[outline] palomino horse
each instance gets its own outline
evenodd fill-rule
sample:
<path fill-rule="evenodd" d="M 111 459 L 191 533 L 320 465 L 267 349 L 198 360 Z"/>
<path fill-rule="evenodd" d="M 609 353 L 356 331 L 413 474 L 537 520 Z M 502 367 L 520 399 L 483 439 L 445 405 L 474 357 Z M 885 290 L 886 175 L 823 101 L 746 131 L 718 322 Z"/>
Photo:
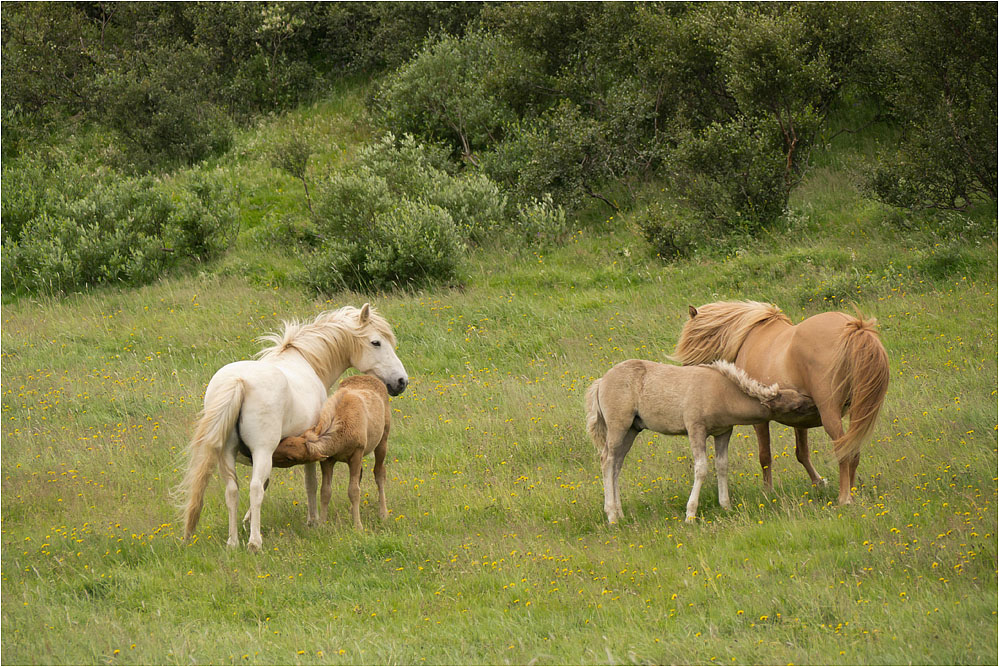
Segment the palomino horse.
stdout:
<path fill-rule="evenodd" d="M 762 385 L 729 362 L 717 361 L 707 366 L 674 366 L 636 359 L 620 362 L 592 384 L 586 393 L 587 429 L 601 454 L 606 513 L 610 523 L 614 523 L 623 515 L 620 497 L 619 476 L 623 461 L 638 434 L 645 429 L 669 435 L 688 434 L 694 461 L 694 481 L 686 510 L 686 521 L 693 521 L 699 502 L 699 494 L 707 475 L 706 437 L 713 436 L 714 441 L 719 503 L 729 510 L 727 451 L 733 425 L 762 423 L 777 418 L 802 418 L 815 412 L 815 404 L 797 391 Z"/>
<path fill-rule="evenodd" d="M 375 457 L 374 473 L 379 495 L 379 516 L 383 519 L 388 517 L 385 493 L 385 471 L 384 464 L 391 421 L 388 393 L 384 384 L 371 376 L 359 375 L 346 378 L 324 405 L 316 425 L 301 435 L 283 438 L 273 456 L 273 464 L 279 468 L 306 463 L 320 461 L 323 475 L 320 497 L 320 521 L 325 523 L 332 492 L 332 475 L 335 462 L 346 462 L 349 467 L 348 497 L 355 529 L 362 531 L 359 508 L 360 494 L 359 490 L 363 457 L 373 452 Z"/>
<path fill-rule="evenodd" d="M 700 364 L 719 359 L 731 361 L 761 382 L 795 388 L 813 399 L 818 410 L 818 418 L 775 420 L 795 428 L 797 457 L 814 483 L 825 483 L 812 467 L 807 441 L 807 428 L 822 426 L 832 440 L 839 465 L 839 504 L 850 504 L 862 442 L 871 434 L 886 393 L 889 380 L 887 355 L 877 333 L 875 320 L 866 320 L 839 312 L 828 312 L 813 316 L 795 325 L 776 306 L 752 301 L 710 303 L 699 308 L 689 307 L 690 318 L 684 327 L 672 358 L 684 364 Z M 755 425 L 766 489 L 772 489 L 769 423 Z M 842 418 L 847 412 L 850 416 L 849 428 L 844 432 Z"/>
<path fill-rule="evenodd" d="M 394 351 L 395 338 L 390 325 L 367 304 L 360 309 L 349 307 L 320 313 L 312 323 L 285 322 L 282 332 L 261 337 L 274 344 L 258 353 L 258 360 L 234 362 L 223 367 L 213 376 L 206 390 L 204 406 L 189 447 L 190 462 L 178 492 L 188 497 L 184 508 L 185 540 L 193 534 L 201 514 L 205 490 L 216 464 L 225 483 L 229 522 L 228 547 L 238 546 L 238 487 L 235 469 L 238 445 L 243 442 L 252 454 L 252 472 L 250 484 L 250 523 L 249 550 L 261 549 L 260 510 L 266 484 L 272 470 L 272 455 L 282 438 L 299 434 L 316 424 L 329 387 L 351 366 L 379 378 L 393 396 L 402 393 L 408 384 L 407 373 Z M 309 524 L 316 522 L 316 465 L 306 465 L 306 486 Z"/>

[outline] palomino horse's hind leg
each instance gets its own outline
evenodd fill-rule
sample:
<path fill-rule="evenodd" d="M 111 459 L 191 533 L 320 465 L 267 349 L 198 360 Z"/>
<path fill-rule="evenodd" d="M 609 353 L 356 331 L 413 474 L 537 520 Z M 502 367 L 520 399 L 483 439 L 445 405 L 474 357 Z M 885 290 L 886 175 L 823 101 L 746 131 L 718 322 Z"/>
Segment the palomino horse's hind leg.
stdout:
<path fill-rule="evenodd" d="M 360 480 L 362 468 L 363 454 L 363 449 L 358 448 L 348 461 L 349 467 L 348 498 L 351 505 L 351 512 L 354 524 L 356 530 L 363 531 L 363 527 L 360 518 L 359 506 L 360 496 Z"/>
<path fill-rule="evenodd" d="M 699 494 L 708 472 L 708 467 L 706 451 L 706 432 L 703 426 L 695 426 L 688 429 L 688 433 L 694 461 L 694 481 L 686 508 L 686 522 L 692 522 L 695 518 L 699 502 Z"/>
<path fill-rule="evenodd" d="M 762 471 L 764 488 L 766 492 L 771 492 L 773 488 L 772 479 L 772 463 L 770 433 L 770 426 L 768 421 L 763 423 L 754 425 L 754 429 L 758 440 L 759 456 L 759 461 Z"/>
<path fill-rule="evenodd" d="M 826 485 L 827 481 L 818 474 L 811 463 L 808 442 L 808 429 L 804 428 L 795 428 L 796 453 L 796 457 L 799 462 L 805 469 L 811 480 L 812 484 L 817 485 Z"/>
<path fill-rule="evenodd" d="M 822 401 L 816 400 L 816 405 L 818 409 L 823 427 L 833 442 L 844 436 L 841 411 L 834 401 Z M 840 505 L 852 503 L 852 493 L 853 479 L 859 459 L 859 453 L 854 456 L 841 460 L 839 464 L 839 494 L 838 501 Z"/>
<path fill-rule="evenodd" d="M 387 432 L 374 450 L 375 463 L 373 471 L 377 486 L 379 497 L 379 517 L 384 520 L 388 518 L 388 513 L 385 492 L 385 488 L 386 474 L 384 462 L 387 454 Z"/>
<path fill-rule="evenodd" d="M 305 474 L 305 486 L 307 501 L 307 526 L 316 526 L 319 520 L 316 503 L 316 494 L 318 485 L 317 476 L 316 463 L 312 462 L 304 464 Z"/>
<path fill-rule="evenodd" d="M 731 503 L 729 498 L 728 485 L 728 449 L 732 430 L 727 431 L 729 432 L 714 436 L 715 460 L 715 464 L 718 487 L 719 504 L 726 509 L 731 509 Z"/>
<path fill-rule="evenodd" d="M 329 505 L 332 497 L 332 487 L 333 473 L 335 462 L 333 459 L 325 459 L 320 462 L 322 477 L 320 492 L 319 521 L 323 523 L 327 522 Z"/>

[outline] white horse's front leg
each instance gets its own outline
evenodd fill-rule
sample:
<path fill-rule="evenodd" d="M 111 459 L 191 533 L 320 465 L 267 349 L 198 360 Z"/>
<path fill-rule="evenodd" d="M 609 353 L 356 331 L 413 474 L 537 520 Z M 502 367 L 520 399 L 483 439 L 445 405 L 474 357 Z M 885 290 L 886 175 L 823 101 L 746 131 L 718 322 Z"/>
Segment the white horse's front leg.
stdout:
<path fill-rule="evenodd" d="M 250 509 L 250 535 L 248 543 L 248 547 L 251 551 L 258 552 L 262 546 L 261 525 L 261 508 L 265 490 L 272 468 L 272 457 L 268 455 L 255 455 L 249 491 Z"/>
<path fill-rule="evenodd" d="M 704 427 L 697 426 L 689 428 L 688 433 L 694 461 L 694 481 L 686 508 L 686 522 L 693 522 L 698 508 L 700 490 L 707 476 L 708 466 L 706 452 L 706 433 Z"/>
<path fill-rule="evenodd" d="M 316 495 L 318 486 L 317 475 L 317 466 L 315 462 L 312 462 L 304 464 L 305 474 L 305 488 L 307 500 L 307 525 L 311 527 L 318 524 L 318 515 L 316 499 Z"/>

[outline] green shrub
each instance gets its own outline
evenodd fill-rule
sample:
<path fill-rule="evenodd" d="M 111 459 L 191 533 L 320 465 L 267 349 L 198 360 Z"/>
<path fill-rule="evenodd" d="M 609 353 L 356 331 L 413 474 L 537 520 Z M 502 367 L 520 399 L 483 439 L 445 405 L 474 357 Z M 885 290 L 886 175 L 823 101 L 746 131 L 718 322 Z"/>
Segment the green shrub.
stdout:
<path fill-rule="evenodd" d="M 204 50 L 193 47 L 162 47 L 121 61 L 98 76 L 95 85 L 95 94 L 103 122 L 121 135 L 125 149 L 128 168 L 140 172 L 158 168 L 192 164 L 225 151 L 232 143 L 233 124 L 222 108 L 212 101 L 211 93 L 217 84 L 212 76 L 209 56 Z"/>
<path fill-rule="evenodd" d="M 927 208 L 962 209 L 979 199 L 997 200 L 997 53 L 997 16 L 994 6 L 978 3 L 931 3 L 908 6 L 887 6 L 882 26 L 883 32 L 876 54 L 883 64 L 884 75 L 877 92 L 884 97 L 901 131 L 898 145 L 881 151 L 877 165 L 867 170 L 867 188 L 874 197 L 890 205 L 910 209 Z"/>
<path fill-rule="evenodd" d="M 786 164 L 780 142 L 767 122 L 747 120 L 723 124 L 714 123 L 702 131 L 685 133 L 669 157 L 665 168 L 672 193 L 679 198 L 687 209 L 703 223 L 718 226 L 722 229 L 736 229 L 753 232 L 778 219 L 786 209 L 790 186 L 786 179 Z"/>
<path fill-rule="evenodd" d="M 665 262 L 669 262 L 688 257 L 693 253 L 699 243 L 712 236 L 699 219 L 688 210 L 674 204 L 668 204 L 658 201 L 634 212 L 633 219 L 656 256 Z"/>
<path fill-rule="evenodd" d="M 518 118 L 530 103 L 531 79 L 536 66 L 526 52 L 511 45 L 508 40 L 485 32 L 474 32 L 460 38 L 444 35 L 426 45 L 416 56 L 387 77 L 375 95 L 374 107 L 381 124 L 395 132 L 413 134 L 424 140 L 446 142 L 453 151 L 474 162 L 478 152 L 496 143 L 502 136 L 504 128 Z"/>
<path fill-rule="evenodd" d="M 543 246 L 557 244 L 563 240 L 569 230 L 564 208 L 553 203 L 551 196 L 546 194 L 541 199 L 533 199 L 517 206 L 516 231 L 521 241 L 531 246 Z"/>
<path fill-rule="evenodd" d="M 440 207 L 422 202 L 402 201 L 389 209 L 377 212 L 369 222 L 358 221 L 343 237 L 328 238 L 319 249 L 306 259 L 306 283 L 321 294 L 345 289 L 371 289 L 415 288 L 435 284 L 452 282 L 456 279 L 462 250 L 461 238 L 450 215 Z"/>
<path fill-rule="evenodd" d="M 231 194 L 218 177 L 193 175 L 186 184 L 171 188 L 151 178 L 124 178 L 108 172 L 88 173 L 57 170 L 41 181 L 38 170 L 28 170 L 26 179 L 5 179 L 5 194 L 17 193 L 12 202 L 4 201 L 5 228 L 8 213 L 15 222 L 14 229 L 4 230 L 2 276 L 4 290 L 22 293 L 56 293 L 109 283 L 144 284 L 183 264 L 215 258 L 230 242 L 237 222 Z M 87 185 L 79 181 L 86 178 L 92 179 Z"/>

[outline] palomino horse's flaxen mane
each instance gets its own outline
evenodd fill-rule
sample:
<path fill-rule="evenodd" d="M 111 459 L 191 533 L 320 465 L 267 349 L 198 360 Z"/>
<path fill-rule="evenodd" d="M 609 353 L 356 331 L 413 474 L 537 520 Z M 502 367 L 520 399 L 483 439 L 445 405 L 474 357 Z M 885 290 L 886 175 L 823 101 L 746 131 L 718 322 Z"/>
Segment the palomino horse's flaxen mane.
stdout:
<path fill-rule="evenodd" d="M 776 320 L 791 323 L 776 305 L 752 301 L 710 303 L 695 310 L 696 314 L 686 323 L 671 359 L 685 365 L 703 364 L 719 359 L 734 361 L 743 342 L 750 331 L 758 325 Z"/>
<path fill-rule="evenodd" d="M 768 386 L 754 379 L 730 362 L 721 359 L 710 364 L 705 364 L 704 367 L 713 368 L 733 382 L 746 394 L 762 402 L 773 399 L 779 394 L 779 384 L 773 384 Z"/>
<path fill-rule="evenodd" d="M 350 356 L 364 341 L 358 336 L 362 328 L 358 323 L 358 308 L 346 306 L 337 310 L 320 313 L 312 323 L 293 320 L 283 322 L 283 330 L 279 333 L 268 333 L 257 338 L 258 342 L 269 342 L 273 345 L 258 352 L 256 358 L 263 360 L 270 359 L 292 348 L 296 349 L 322 378 L 328 377 L 336 367 L 346 365 Z M 393 348 L 397 342 L 387 321 L 371 308 L 368 323 Z"/>

